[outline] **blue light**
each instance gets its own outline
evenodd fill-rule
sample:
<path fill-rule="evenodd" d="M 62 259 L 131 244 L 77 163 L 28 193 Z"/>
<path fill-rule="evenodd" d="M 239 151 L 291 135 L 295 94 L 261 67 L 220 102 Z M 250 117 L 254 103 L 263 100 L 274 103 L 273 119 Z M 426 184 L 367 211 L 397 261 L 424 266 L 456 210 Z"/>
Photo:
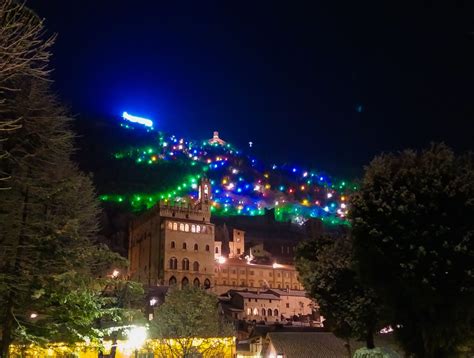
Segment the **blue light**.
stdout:
<path fill-rule="evenodd" d="M 153 127 L 153 121 L 152 121 L 149 119 L 144 118 L 131 115 L 126 112 L 123 112 L 122 117 L 124 119 L 132 122 L 137 123 L 144 125 L 148 127 Z"/>
<path fill-rule="evenodd" d="M 297 170 L 296 168 L 293 168 L 292 172 L 293 171 L 294 174 Z"/>

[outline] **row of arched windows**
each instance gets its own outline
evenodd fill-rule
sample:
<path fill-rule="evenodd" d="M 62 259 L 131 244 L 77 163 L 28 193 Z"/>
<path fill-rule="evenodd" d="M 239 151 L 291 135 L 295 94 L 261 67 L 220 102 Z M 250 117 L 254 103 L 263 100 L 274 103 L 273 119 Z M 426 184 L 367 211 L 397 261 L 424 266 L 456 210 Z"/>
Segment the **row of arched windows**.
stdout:
<path fill-rule="evenodd" d="M 178 231 L 196 233 L 205 233 L 208 231 L 210 231 L 210 233 L 212 233 L 210 227 L 209 230 L 208 230 L 206 226 L 204 225 L 192 224 L 173 222 L 169 221 L 168 224 L 168 229 L 174 231 Z"/>
<path fill-rule="evenodd" d="M 176 270 L 178 269 L 178 261 L 176 257 L 172 257 L 169 261 L 169 269 Z M 181 261 L 181 269 L 184 270 L 188 271 L 190 267 L 190 264 L 189 259 L 185 258 Z M 198 272 L 199 270 L 199 262 L 195 261 L 194 261 L 192 266 L 193 270 L 194 271 Z"/>
<path fill-rule="evenodd" d="M 170 245 L 171 249 L 175 249 L 176 248 L 176 244 L 175 241 L 171 241 Z M 198 251 L 199 249 L 199 247 L 197 243 L 193 245 L 194 251 Z M 187 248 L 187 244 L 185 241 L 182 245 L 182 249 L 186 250 Z M 208 245 L 206 245 L 205 248 L 206 251 L 210 251 L 210 246 Z"/>
<path fill-rule="evenodd" d="M 262 308 L 261 311 L 261 316 L 273 316 L 278 317 L 278 309 L 274 309 L 273 312 L 271 308 L 265 309 L 266 308 Z M 249 307 L 248 309 L 247 307 L 247 314 L 248 316 L 252 315 L 257 316 L 259 315 L 259 311 L 258 308 L 253 308 L 253 309 Z"/>
<path fill-rule="evenodd" d="M 205 279 L 203 284 L 203 288 L 205 289 L 209 289 L 211 287 L 211 283 L 209 279 Z M 170 286 L 174 286 L 177 285 L 177 281 L 175 277 L 173 275 L 169 280 L 169 284 Z M 186 277 L 184 277 L 181 281 L 181 286 L 184 287 L 188 286 L 189 284 L 189 279 Z M 198 277 L 193 280 L 193 286 L 197 287 L 201 287 L 201 283 Z"/>

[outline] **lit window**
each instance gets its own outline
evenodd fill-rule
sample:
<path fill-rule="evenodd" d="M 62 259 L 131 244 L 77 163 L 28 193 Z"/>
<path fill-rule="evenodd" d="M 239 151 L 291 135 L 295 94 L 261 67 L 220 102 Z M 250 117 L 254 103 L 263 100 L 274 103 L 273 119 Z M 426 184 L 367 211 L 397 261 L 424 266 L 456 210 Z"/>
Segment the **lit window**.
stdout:
<path fill-rule="evenodd" d="M 168 221 L 167 225 L 169 230 L 172 230 L 173 229 L 173 225 L 172 222 Z"/>
<path fill-rule="evenodd" d="M 173 230 L 176 231 L 178 230 L 178 225 L 175 221 L 173 224 Z"/>
<path fill-rule="evenodd" d="M 252 313 L 252 310 L 249 306 L 249 308 L 247 308 L 247 314 L 249 317 Z"/>
<path fill-rule="evenodd" d="M 191 227 L 191 232 L 195 233 L 196 231 L 196 227 L 197 226 L 193 225 Z"/>
<path fill-rule="evenodd" d="M 184 224 L 182 223 L 180 223 L 179 229 L 180 231 L 184 231 Z"/>
<path fill-rule="evenodd" d="M 185 224 L 185 232 L 189 232 L 189 224 Z"/>
<path fill-rule="evenodd" d="M 182 261 L 182 270 L 189 270 L 189 260 L 186 258 L 185 257 Z"/>
<path fill-rule="evenodd" d="M 201 232 L 201 227 L 202 226 L 198 225 L 196 227 L 196 232 L 199 233 Z"/>
<path fill-rule="evenodd" d="M 259 312 L 258 313 L 258 308 L 254 308 L 253 311 L 253 315 L 257 316 Z"/>

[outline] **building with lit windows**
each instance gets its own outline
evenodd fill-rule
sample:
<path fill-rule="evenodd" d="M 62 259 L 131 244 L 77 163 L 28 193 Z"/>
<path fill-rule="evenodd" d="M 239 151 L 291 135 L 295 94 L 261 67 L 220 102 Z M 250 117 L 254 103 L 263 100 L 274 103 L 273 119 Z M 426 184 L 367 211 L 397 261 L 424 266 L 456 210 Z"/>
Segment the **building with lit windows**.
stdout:
<path fill-rule="evenodd" d="M 210 182 L 206 179 L 201 179 L 198 190 L 199 196 L 195 204 L 161 202 L 158 206 L 136 218 L 130 223 L 129 238 L 129 278 L 150 287 L 161 285 L 182 287 L 188 285 L 192 285 L 210 289 L 218 295 L 224 294 L 230 290 L 274 290 L 272 294 L 280 296 L 273 301 L 283 306 L 272 306 L 272 314 L 264 317 L 274 317 L 268 321 L 275 321 L 274 309 L 279 312 L 277 316 L 281 316 L 282 309 L 289 312 L 293 310 L 293 315 L 307 314 L 312 301 L 306 296 L 294 265 L 280 264 L 268 257 L 271 261 L 255 263 L 251 248 L 246 248 L 245 231 L 233 228 L 226 242 L 216 240 L 215 226 L 211 221 Z"/>
<path fill-rule="evenodd" d="M 210 182 L 206 179 L 202 179 L 198 188 L 199 196 L 198 200 L 194 205 L 162 202 L 157 206 L 131 222 L 129 232 L 129 275 L 130 279 L 140 282 L 149 287 L 159 285 L 177 285 L 184 286 L 189 284 L 206 288 L 213 286 L 214 270 L 214 226 L 210 221 Z"/>

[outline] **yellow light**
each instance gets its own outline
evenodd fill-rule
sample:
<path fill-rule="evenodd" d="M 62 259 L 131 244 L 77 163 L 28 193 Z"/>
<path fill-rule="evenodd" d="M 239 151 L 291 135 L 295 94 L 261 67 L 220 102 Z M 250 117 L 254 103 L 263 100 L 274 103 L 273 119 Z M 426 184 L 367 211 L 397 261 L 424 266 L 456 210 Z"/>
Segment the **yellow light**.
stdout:
<path fill-rule="evenodd" d="M 305 186 L 303 185 L 299 188 L 303 191 L 305 190 Z"/>
<path fill-rule="evenodd" d="M 267 173 L 265 173 L 264 176 L 265 178 L 269 178 L 269 174 Z"/>
<path fill-rule="evenodd" d="M 270 184 L 266 184 L 265 187 L 265 189 L 270 189 L 271 188 Z"/>

